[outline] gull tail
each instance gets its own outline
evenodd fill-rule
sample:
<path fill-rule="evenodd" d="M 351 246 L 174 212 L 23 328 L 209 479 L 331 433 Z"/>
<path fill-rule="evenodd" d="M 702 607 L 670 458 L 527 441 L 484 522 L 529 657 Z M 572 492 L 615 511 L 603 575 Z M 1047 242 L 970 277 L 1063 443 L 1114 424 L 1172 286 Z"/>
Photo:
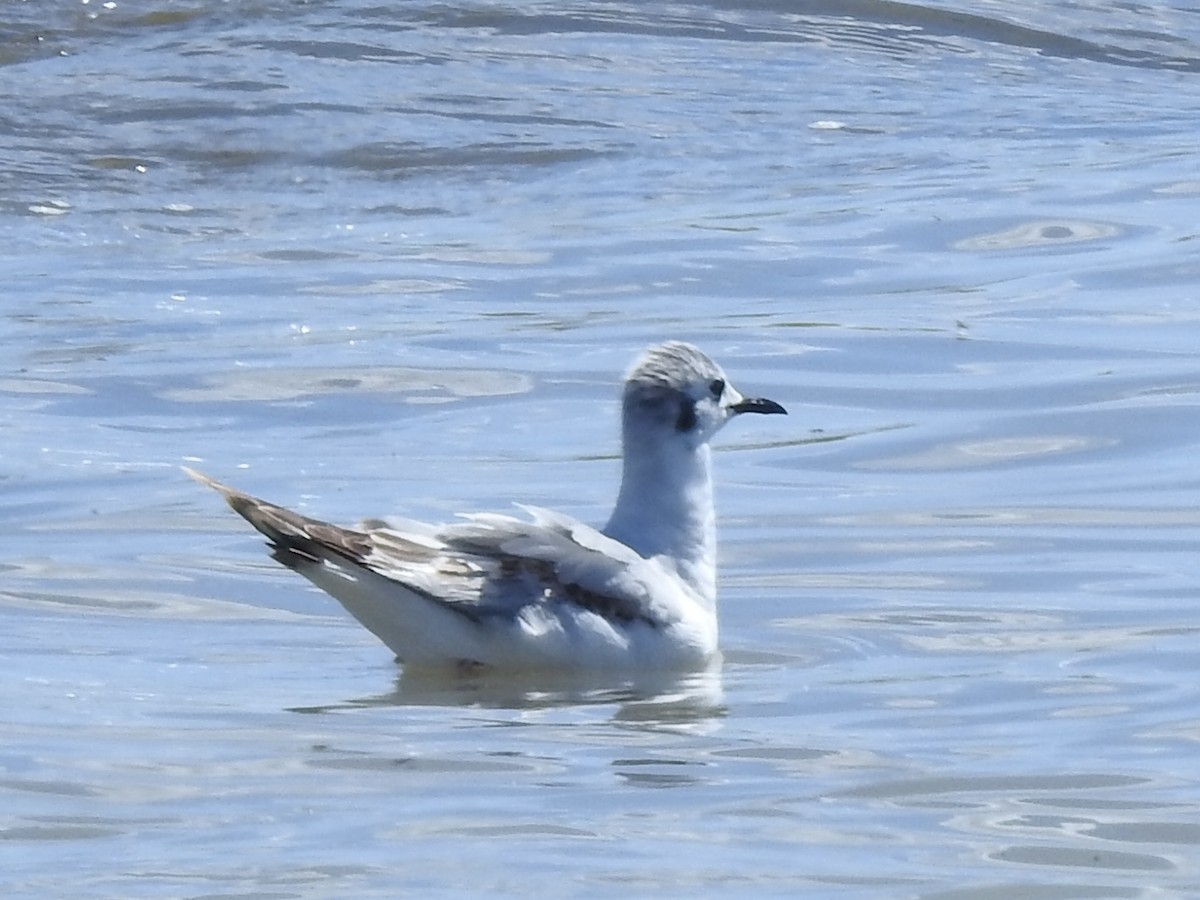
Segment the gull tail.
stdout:
<path fill-rule="evenodd" d="M 243 517 L 270 542 L 275 560 L 299 572 L 307 564 L 320 562 L 327 554 L 319 551 L 331 551 L 351 563 L 362 564 L 372 548 L 372 542 L 366 533 L 344 528 L 304 516 L 237 490 L 188 467 L 183 467 L 183 471 L 196 481 L 218 491 L 233 510 Z"/>
<path fill-rule="evenodd" d="M 388 646 L 402 662 L 438 666 L 476 660 L 479 655 L 477 628 L 468 616 L 420 589 L 374 571 L 368 560 L 376 546 L 370 533 L 344 528 L 304 516 L 240 491 L 187 467 L 182 467 L 191 478 L 219 492 L 231 508 L 268 539 L 274 559 L 301 575 L 337 600 L 356 619 Z"/>

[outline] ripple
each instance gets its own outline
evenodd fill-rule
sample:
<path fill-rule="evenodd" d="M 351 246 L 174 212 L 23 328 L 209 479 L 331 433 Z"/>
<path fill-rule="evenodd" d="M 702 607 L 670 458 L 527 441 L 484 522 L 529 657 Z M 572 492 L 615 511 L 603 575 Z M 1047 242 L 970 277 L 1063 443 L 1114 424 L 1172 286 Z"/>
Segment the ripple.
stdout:
<path fill-rule="evenodd" d="M 428 370 L 398 367 L 377 367 L 368 369 L 274 369 L 250 370 L 211 376 L 202 386 L 172 389 L 163 393 L 163 398 L 179 402 L 250 401 L 287 401 L 324 394 L 359 393 L 402 393 L 414 395 L 421 400 L 495 396 L 529 392 L 532 382 L 528 376 L 510 372 L 475 370 Z"/>
<path fill-rule="evenodd" d="M 1046 846 L 1013 846 L 990 855 L 993 860 L 1040 866 L 1079 867 L 1133 871 L 1168 871 L 1176 868 L 1171 862 L 1163 857 L 1102 849 Z"/>
<path fill-rule="evenodd" d="M 1058 219 L 1044 219 L 1024 223 L 1002 230 L 969 237 L 954 243 L 953 249 L 968 251 L 984 251 L 1007 250 L 1032 247 L 1074 244 L 1111 238 L 1121 234 L 1122 229 L 1115 224 L 1080 220 Z"/>
<path fill-rule="evenodd" d="M 1033 435 L 1016 437 L 1001 437 L 985 440 L 957 442 L 938 445 L 907 456 L 860 463 L 858 467 L 865 469 L 935 470 L 970 468 L 1006 464 L 1033 459 L 1081 452 L 1115 444 L 1116 440 L 1105 440 L 1076 435 Z"/>
<path fill-rule="evenodd" d="M 1100 773 L 1080 772 L 1071 774 L 1040 774 L 968 776 L 950 775 L 924 776 L 892 780 L 886 780 L 829 792 L 824 796 L 833 798 L 866 797 L 910 802 L 927 798 L 932 795 L 951 794 L 973 795 L 1000 792 L 1006 795 L 1037 794 L 1043 791 L 1071 790 L 1075 791 L 1139 787 L 1148 783 L 1147 779 L 1135 776 Z"/>
<path fill-rule="evenodd" d="M 43 395 L 74 395 L 91 393 L 88 389 L 71 383 L 39 379 L 4 378 L 0 380 L 0 393 Z"/>
<path fill-rule="evenodd" d="M 1185 180 L 1170 183 L 1154 189 L 1153 192 L 1158 194 L 1181 195 L 1188 195 L 1200 193 L 1200 180 Z"/>
<path fill-rule="evenodd" d="M 69 841 L 106 838 L 114 837 L 122 833 L 119 829 L 99 826 L 44 824 L 17 826 L 0 829 L 0 841 L 9 842 L 17 841 L 26 842 Z"/>

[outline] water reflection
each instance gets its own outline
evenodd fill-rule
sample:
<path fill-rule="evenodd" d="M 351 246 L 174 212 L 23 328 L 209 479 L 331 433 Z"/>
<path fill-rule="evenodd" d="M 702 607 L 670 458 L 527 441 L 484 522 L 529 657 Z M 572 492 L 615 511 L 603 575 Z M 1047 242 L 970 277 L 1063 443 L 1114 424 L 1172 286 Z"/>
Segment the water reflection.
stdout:
<path fill-rule="evenodd" d="M 534 710 L 586 706 L 614 705 L 613 722 L 691 729 L 713 724 L 726 714 L 720 667 L 692 673 L 653 672 L 632 674 L 625 672 L 505 672 L 483 669 L 405 669 L 397 678 L 393 689 L 385 693 L 332 704 L 291 708 L 292 712 L 314 714 L 369 707 L 408 706 L 431 706 L 521 710 Z"/>

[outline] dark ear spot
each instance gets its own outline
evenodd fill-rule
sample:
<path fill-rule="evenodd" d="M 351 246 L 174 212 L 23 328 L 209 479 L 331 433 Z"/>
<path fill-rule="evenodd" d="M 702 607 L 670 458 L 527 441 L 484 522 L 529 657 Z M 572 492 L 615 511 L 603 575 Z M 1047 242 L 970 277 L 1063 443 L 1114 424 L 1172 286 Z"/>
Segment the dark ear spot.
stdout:
<path fill-rule="evenodd" d="M 697 421 L 694 401 L 687 397 L 682 397 L 680 403 L 679 411 L 675 426 L 676 430 L 682 432 L 688 431 L 695 427 Z"/>
<path fill-rule="evenodd" d="M 677 397 L 671 392 L 665 389 L 655 388 L 647 388 L 638 391 L 633 395 L 633 399 L 643 416 L 648 420 L 660 423 L 664 426 L 672 424 L 678 415 Z"/>

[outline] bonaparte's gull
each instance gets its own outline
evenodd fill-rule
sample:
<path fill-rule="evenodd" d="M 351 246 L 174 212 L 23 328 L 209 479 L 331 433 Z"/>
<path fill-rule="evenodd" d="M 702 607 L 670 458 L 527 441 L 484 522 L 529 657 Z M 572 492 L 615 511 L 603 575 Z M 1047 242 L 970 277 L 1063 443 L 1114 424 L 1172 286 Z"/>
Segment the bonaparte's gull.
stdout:
<path fill-rule="evenodd" d="M 606 526 L 599 531 L 570 517 L 542 508 L 521 507 L 530 519 L 487 513 L 465 515 L 462 522 L 438 526 L 396 519 L 367 521 L 354 528 L 340 528 L 249 496 L 189 469 L 187 474 L 219 491 L 232 508 L 269 539 L 275 557 L 332 596 L 410 666 L 478 665 L 511 668 L 683 670 L 705 668 L 717 655 L 715 518 L 708 442 L 727 421 L 741 413 L 785 413 L 784 407 L 769 399 L 745 398 L 730 385 L 720 367 L 690 343 L 670 342 L 650 348 L 636 361 L 624 384 L 622 413 L 623 473 L 615 508 Z"/>

